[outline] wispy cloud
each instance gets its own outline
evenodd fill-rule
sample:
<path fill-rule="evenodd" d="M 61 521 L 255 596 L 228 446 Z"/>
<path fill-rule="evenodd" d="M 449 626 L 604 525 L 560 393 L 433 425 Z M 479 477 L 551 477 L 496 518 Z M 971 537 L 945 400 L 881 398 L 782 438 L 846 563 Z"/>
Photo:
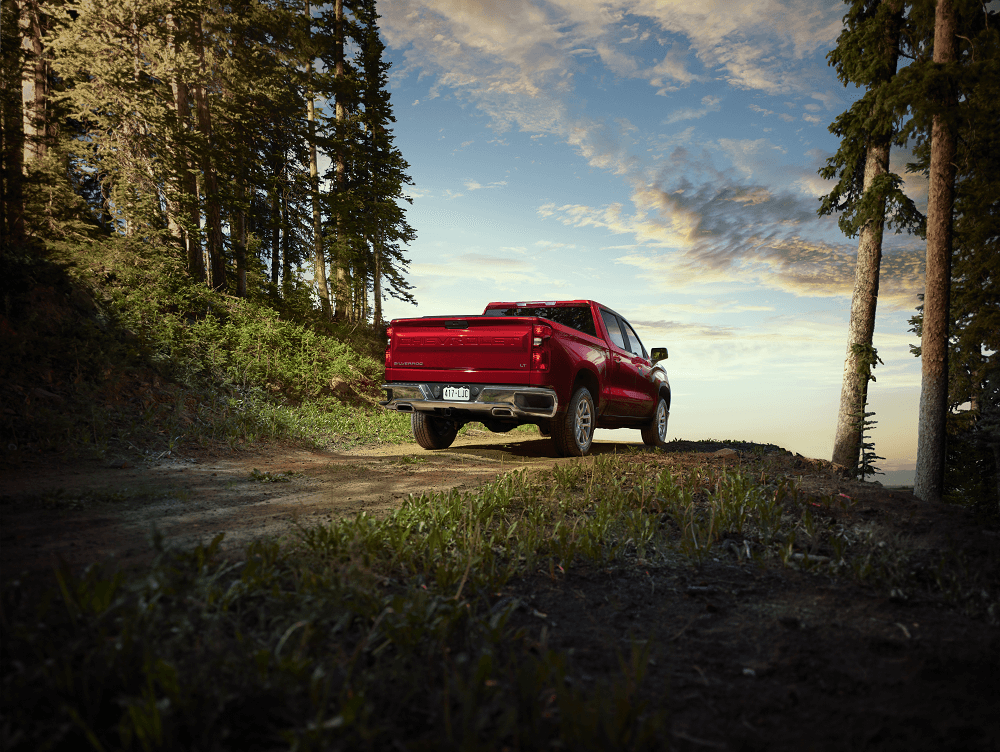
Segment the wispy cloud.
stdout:
<path fill-rule="evenodd" d="M 670 289 L 684 289 L 693 283 L 739 282 L 787 292 L 800 296 L 850 296 L 853 289 L 856 248 L 852 243 L 820 240 L 823 236 L 836 238 L 839 234 L 833 217 L 817 217 L 815 198 L 794 190 L 781 190 L 748 180 L 738 160 L 735 166 L 745 177 L 714 169 L 710 163 L 678 148 L 669 160 L 683 173 L 673 177 L 665 173 L 659 182 L 634 185 L 631 211 L 619 203 L 600 206 L 547 204 L 539 208 L 540 216 L 574 227 L 593 227 L 633 237 L 637 246 L 615 259 L 616 263 L 634 266 L 644 278 Z M 884 254 L 881 299 L 892 307 L 912 307 L 922 287 L 923 254 L 917 245 L 904 239 L 891 245 Z M 754 142 L 732 143 L 732 150 L 745 156 L 767 146 Z"/>
<path fill-rule="evenodd" d="M 546 204 L 538 214 L 574 227 L 596 227 L 633 237 L 635 248 L 616 259 L 651 277 L 678 275 L 720 280 L 747 280 L 800 295 L 849 295 L 853 282 L 853 245 L 841 242 L 833 220 L 816 218 L 816 196 L 825 191 L 823 182 L 807 169 L 780 164 L 783 149 L 766 139 L 727 139 L 697 144 L 697 131 L 641 133 L 624 118 L 600 120 L 585 114 L 576 97 L 577 79 L 597 64 L 621 79 L 646 81 L 652 94 L 666 95 L 697 82 L 721 78 L 734 88 L 787 96 L 790 112 L 777 115 L 783 120 L 822 123 L 840 106 L 841 96 L 827 89 L 828 71 L 811 54 L 832 44 L 841 28 L 842 5 L 811 0 L 749 0 L 739 3 L 691 3 L 684 0 L 396 0 L 383 7 L 382 29 L 390 45 L 405 50 L 405 64 L 397 75 L 413 72 L 433 78 L 432 93 L 453 92 L 479 109 L 498 133 L 516 128 L 533 137 L 552 136 L 574 148 L 593 167 L 622 176 L 632 188 L 631 208 L 617 202 L 595 207 L 579 204 Z M 883 297 L 896 296 L 910 305 L 920 277 L 919 264 L 905 247 L 885 260 L 899 275 L 883 288 Z M 723 96 L 705 95 L 698 106 L 673 109 L 663 122 L 668 127 L 720 111 Z M 719 168 L 677 146 L 678 142 L 711 151 L 726 164 Z M 486 189 L 485 183 L 471 178 L 463 184 L 468 193 Z M 768 117 L 775 112 L 752 104 L 749 109 Z M 640 149 L 656 155 L 652 162 Z M 448 190 L 449 199 L 463 194 Z"/>
<path fill-rule="evenodd" d="M 702 108 L 683 108 L 675 111 L 665 120 L 665 124 L 670 124 L 684 120 L 701 118 L 710 113 L 719 111 L 720 98 L 711 96 L 706 96 L 701 99 Z"/>

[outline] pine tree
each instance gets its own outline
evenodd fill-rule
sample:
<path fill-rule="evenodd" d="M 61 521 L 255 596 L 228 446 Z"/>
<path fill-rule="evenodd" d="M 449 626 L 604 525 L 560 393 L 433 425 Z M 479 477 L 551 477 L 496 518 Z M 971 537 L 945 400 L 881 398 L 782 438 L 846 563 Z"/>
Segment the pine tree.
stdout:
<path fill-rule="evenodd" d="M 946 419 L 948 408 L 948 331 L 956 145 L 955 122 L 946 110 L 954 110 L 958 102 L 952 81 L 945 81 L 938 96 L 937 111 L 932 115 L 929 195 L 927 227 L 927 256 L 921 355 L 922 370 L 917 460 L 914 494 L 923 500 L 938 500 L 942 496 L 945 463 Z M 937 0 L 935 20 L 933 64 L 942 68 L 957 61 L 957 15 L 953 0 Z"/>
<path fill-rule="evenodd" d="M 966 498 L 990 498 L 1000 503 L 996 485 L 1000 480 L 1000 434 L 989 418 L 1000 359 L 1000 148 L 994 132 L 1000 119 L 1000 78 L 995 74 L 1000 64 L 1000 13 L 985 11 L 980 3 L 971 2 L 958 5 L 958 67 L 952 70 L 931 64 L 927 49 L 908 75 L 908 98 L 925 100 L 931 105 L 915 109 L 912 131 L 916 142 L 914 171 L 929 172 L 931 152 L 930 132 L 935 112 L 953 116 L 957 138 L 955 198 L 948 323 L 948 382 L 944 492 L 962 491 Z M 953 85 L 958 107 L 944 108 L 933 106 L 942 83 Z M 925 47 L 930 47 L 933 36 L 933 18 L 917 16 L 924 29 Z M 917 335 L 923 337 L 923 307 L 911 321 Z M 914 355 L 922 355 L 922 347 L 912 347 Z"/>
<path fill-rule="evenodd" d="M 818 214 L 840 213 L 839 226 L 848 237 L 860 236 L 840 406 L 832 461 L 854 470 L 857 466 L 862 443 L 862 416 L 866 402 L 869 379 L 857 353 L 872 349 L 878 294 L 883 230 L 886 223 L 898 230 L 918 227 L 921 219 L 911 200 L 901 191 L 901 178 L 888 170 L 890 147 L 897 135 L 899 117 L 887 95 L 896 74 L 904 24 L 902 0 L 844 0 L 851 4 L 836 48 L 827 55 L 843 84 L 865 87 L 865 94 L 835 120 L 829 130 L 843 139 L 840 148 L 819 173 L 826 179 L 838 178 L 838 184 L 823 198 Z"/>
<path fill-rule="evenodd" d="M 404 193 L 404 187 L 413 183 L 405 171 L 410 167 L 394 144 L 391 125 L 395 120 L 387 87 L 389 63 L 384 61 L 384 46 L 378 32 L 378 16 L 374 0 L 362 0 L 356 13 L 360 25 L 358 42 L 361 73 L 363 80 L 361 100 L 363 133 L 360 155 L 356 167 L 359 180 L 358 190 L 363 214 L 358 217 L 358 228 L 366 246 L 374 303 L 373 322 L 376 327 L 382 326 L 382 301 L 386 292 L 393 297 L 412 302 L 411 286 L 403 275 L 408 264 L 400 246 L 415 239 L 415 231 L 406 221 L 404 208 L 400 203 L 412 201 Z M 383 290 L 383 280 L 388 283 L 388 290 Z"/>
<path fill-rule="evenodd" d="M 360 24 L 340 3 L 314 18 L 302 0 L 96 0 L 81 0 L 59 7 L 40 54 L 4 42 L 3 58 L 34 66 L 39 59 L 54 70 L 28 96 L 31 112 L 63 105 L 71 124 L 58 158 L 97 219 L 110 231 L 171 247 L 186 260 L 189 274 L 223 291 L 234 277 L 236 294 L 246 296 L 252 270 L 270 267 L 269 294 L 298 306 L 302 300 L 295 270 L 311 258 L 325 315 L 333 306 L 322 280 L 328 261 L 338 258 L 336 278 L 347 282 L 347 264 L 354 259 L 364 288 L 376 264 L 381 269 L 373 283 L 392 279 L 397 291 L 407 287 L 397 268 L 405 265 L 397 240 L 413 234 L 388 206 L 380 210 L 390 227 L 380 234 L 374 217 L 366 217 L 359 203 L 361 179 L 377 175 L 372 159 L 401 160 L 388 134 L 375 146 L 361 128 L 364 105 L 356 67 L 344 58 L 344 42 L 351 39 L 359 57 Z M 21 169 L 4 175 L 4 206 L 20 207 Z M 23 128 L 24 103 L 8 95 L 4 100 L 4 124 L 16 117 Z M 325 154 L 334 166 L 333 191 L 321 193 L 319 167 Z M 16 146 L 23 160 L 25 142 L 18 128 L 4 128 L 4 154 Z M 5 21 L 29 6 L 36 9 L 38 0 L 4 0 Z M 399 194 L 391 180 L 380 187 L 366 186 L 368 200 Z M 45 138 L 32 138 L 29 144 L 55 144 L 49 125 L 44 126 Z M 5 218 L 23 216 L 23 211 L 5 212 L 4 236 L 18 228 Z M 336 118 L 325 117 L 320 102 L 335 101 Z M 56 96 L 47 88 L 54 80 L 64 89 Z M 42 105 L 36 106 L 36 92 L 45 90 Z M 337 303 L 349 306 L 350 289 Z M 22 36 L 26 38 L 32 24 L 24 21 Z M 365 289 L 356 300 L 367 306 Z M 359 233 L 361 217 L 371 224 Z"/>

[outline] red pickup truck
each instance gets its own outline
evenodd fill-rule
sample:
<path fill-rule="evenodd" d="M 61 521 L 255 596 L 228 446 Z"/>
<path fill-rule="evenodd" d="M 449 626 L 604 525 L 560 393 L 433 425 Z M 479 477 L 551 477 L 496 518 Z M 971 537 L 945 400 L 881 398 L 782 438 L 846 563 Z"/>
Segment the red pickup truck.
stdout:
<path fill-rule="evenodd" d="M 639 428 L 645 444 L 656 446 L 665 443 L 671 396 L 666 372 L 658 362 L 667 359 L 667 348 L 653 348 L 649 354 L 627 321 L 611 309 L 591 300 L 548 302 L 489 302 L 482 316 L 451 316 L 393 320 L 388 328 L 388 342 L 385 355 L 386 399 L 378 404 L 388 409 L 411 413 L 412 430 L 418 443 L 427 450 L 450 447 L 460 427 L 476 420 L 494 432 L 505 432 L 523 424 L 537 424 L 542 434 L 551 436 L 559 456 L 584 456 L 590 449 L 595 428 Z"/>

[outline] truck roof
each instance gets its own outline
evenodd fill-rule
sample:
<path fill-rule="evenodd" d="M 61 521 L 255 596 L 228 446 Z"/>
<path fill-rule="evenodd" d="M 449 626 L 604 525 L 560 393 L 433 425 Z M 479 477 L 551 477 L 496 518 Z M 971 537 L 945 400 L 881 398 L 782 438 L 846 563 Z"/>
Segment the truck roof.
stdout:
<path fill-rule="evenodd" d="M 586 305 L 595 304 L 595 301 L 587 300 L 565 300 L 561 301 L 530 301 L 508 302 L 492 302 L 487 304 L 486 308 L 508 307 L 532 307 L 555 306 L 582 305 Z"/>

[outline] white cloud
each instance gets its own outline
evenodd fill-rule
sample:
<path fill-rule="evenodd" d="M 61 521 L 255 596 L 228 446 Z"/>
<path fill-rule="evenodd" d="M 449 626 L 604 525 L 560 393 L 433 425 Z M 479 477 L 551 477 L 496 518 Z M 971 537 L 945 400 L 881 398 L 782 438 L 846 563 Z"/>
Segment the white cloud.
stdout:
<path fill-rule="evenodd" d="M 807 78 L 816 75 L 798 62 L 818 47 L 832 43 L 840 28 L 840 10 L 835 3 L 820 5 L 811 0 L 752 0 L 736 3 L 714 1 L 694 4 L 684 0 L 511 0 L 499 4 L 491 0 L 397 0 L 382 7 L 382 31 L 389 45 L 405 50 L 405 65 L 395 76 L 411 70 L 436 77 L 432 95 L 448 87 L 471 99 L 501 129 L 515 126 L 528 131 L 560 131 L 566 96 L 573 92 L 573 78 L 595 58 L 618 77 L 644 80 L 659 94 L 711 78 L 718 72 L 734 86 L 768 92 L 795 91 L 805 93 Z M 658 60 L 631 47 L 640 24 L 659 38 L 666 51 Z M 774 26 L 775 18 L 783 19 L 779 29 Z"/>
<path fill-rule="evenodd" d="M 663 123 L 670 124 L 684 120 L 700 118 L 710 113 L 719 111 L 720 98 L 711 96 L 706 96 L 701 99 L 702 108 L 684 108 L 673 112 Z"/>

